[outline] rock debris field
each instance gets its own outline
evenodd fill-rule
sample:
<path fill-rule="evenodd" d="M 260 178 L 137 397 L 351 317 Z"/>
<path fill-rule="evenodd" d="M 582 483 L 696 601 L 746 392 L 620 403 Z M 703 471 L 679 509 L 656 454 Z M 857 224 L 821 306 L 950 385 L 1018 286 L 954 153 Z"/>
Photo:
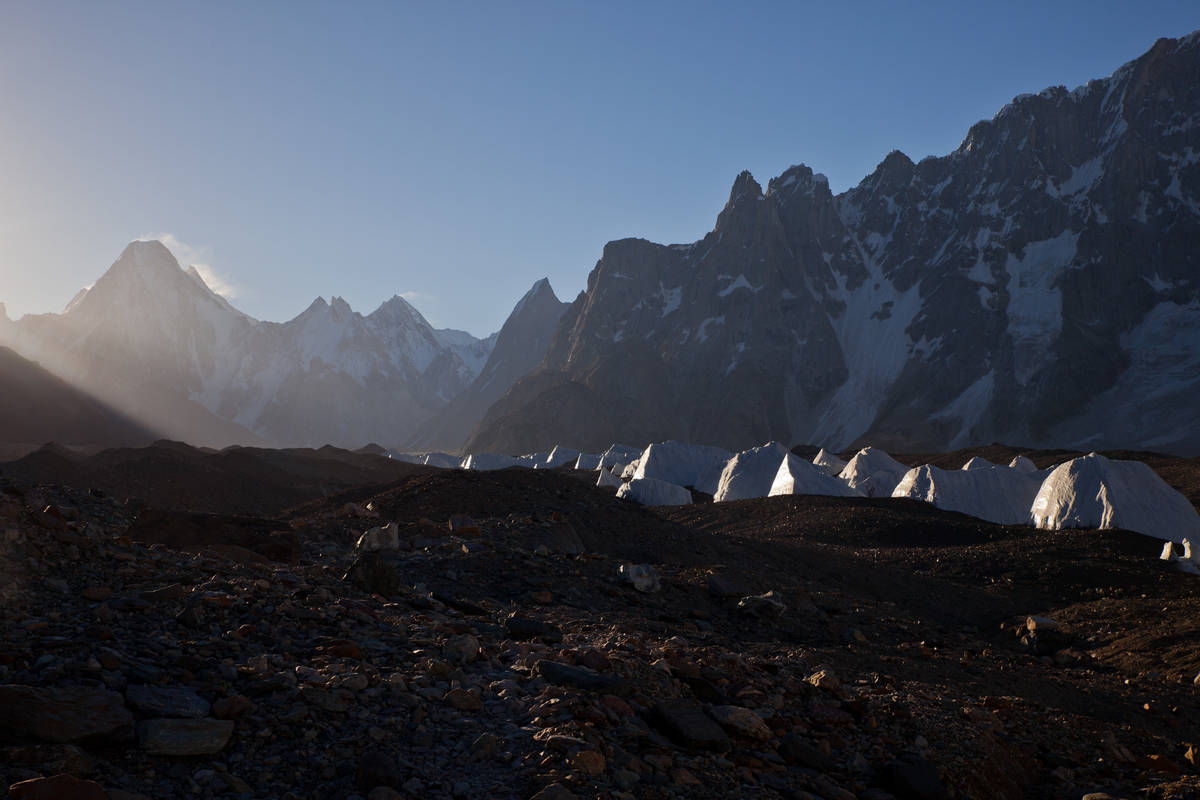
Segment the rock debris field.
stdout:
<path fill-rule="evenodd" d="M 168 444 L 83 457 L 45 450 L 0 466 L 0 777 L 9 798 L 540 798 L 861 798 L 1188 798 L 1200 795 L 1200 579 L 1157 559 L 1160 541 L 1128 532 L 1000 526 L 910 500 L 798 495 L 649 509 L 620 499 L 570 470 L 445 471 L 346 451 L 204 451 Z M 1196 504 L 1200 461 L 1160 457 L 1147 463 Z"/>

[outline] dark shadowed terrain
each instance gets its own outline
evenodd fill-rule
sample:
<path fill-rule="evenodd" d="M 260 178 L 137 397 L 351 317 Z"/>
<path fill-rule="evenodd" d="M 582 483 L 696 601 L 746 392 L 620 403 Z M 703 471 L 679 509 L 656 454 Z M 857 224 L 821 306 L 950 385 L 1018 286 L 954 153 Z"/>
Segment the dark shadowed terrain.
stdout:
<path fill-rule="evenodd" d="M 1122 531 L 1048 531 L 998 526 L 910 501 L 799 496 L 655 509 L 627 505 L 572 471 L 445 472 L 347 451 L 200 450 L 162 441 L 152 447 L 79 456 L 49 448 L 0 466 L 0 784 L 67 774 L 78 797 L 507 798 L 1079 798 L 1092 791 L 1125 798 L 1187 798 L 1200 794 L 1200 579 L 1158 559 L 1159 541 Z M 1138 455 L 1196 503 L 1200 461 Z M 996 446 L 916 459 L 955 468 L 973 454 L 1005 462 L 1019 451 Z M 355 554 L 358 535 L 388 522 L 393 526 L 372 536 L 387 549 Z M 655 577 L 640 589 L 620 572 L 624 564 L 649 565 Z M 44 797 L 45 782 L 10 790 L 10 797 Z M 1059 456 L 1034 452 L 1039 467 Z"/>

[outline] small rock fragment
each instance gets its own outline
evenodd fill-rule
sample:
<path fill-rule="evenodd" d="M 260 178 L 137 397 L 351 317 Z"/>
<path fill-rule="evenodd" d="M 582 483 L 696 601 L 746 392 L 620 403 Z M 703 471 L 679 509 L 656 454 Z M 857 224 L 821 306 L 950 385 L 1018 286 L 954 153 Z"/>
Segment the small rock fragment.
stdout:
<path fill-rule="evenodd" d="M 461 687 L 452 689 L 445 694 L 444 700 L 447 704 L 460 711 L 478 711 L 482 709 L 482 697 L 479 689 L 466 689 Z"/>
<path fill-rule="evenodd" d="M 150 719 L 138 723 L 138 738 L 140 746 L 145 752 L 156 755 L 187 756 L 216 754 L 225 747 L 234 729 L 234 722 L 208 718 L 204 719 Z"/>
<path fill-rule="evenodd" d="M 212 704 L 212 715 L 218 719 L 235 719 L 255 709 L 255 703 L 243 695 L 233 695 L 216 701 Z"/>
<path fill-rule="evenodd" d="M 553 684 L 573 687 L 589 691 L 620 696 L 625 696 L 631 693 L 632 687 L 628 682 L 615 676 L 605 675 L 585 667 L 573 666 L 544 659 L 536 662 L 533 670 L 547 681 Z"/>
<path fill-rule="evenodd" d="M 1026 628 L 1030 631 L 1052 631 L 1057 630 L 1061 627 L 1059 623 L 1052 619 L 1042 616 L 1031 615 L 1026 618 Z"/>
<path fill-rule="evenodd" d="M 620 573 L 637 591 L 645 593 L 653 593 L 661 590 L 661 580 L 653 566 L 646 564 L 635 564 L 628 563 L 620 565 Z"/>
<path fill-rule="evenodd" d="M 399 543 L 398 526 L 394 523 L 388 523 L 387 525 L 374 527 L 364 532 L 357 540 L 354 547 L 355 552 L 359 554 L 386 550 L 394 551 L 399 549 Z"/>
<path fill-rule="evenodd" d="M 481 535 L 481 529 L 477 522 L 469 516 L 465 514 L 455 514 L 449 518 L 448 528 L 451 534 L 462 537 L 475 536 Z"/>
<path fill-rule="evenodd" d="M 826 691 L 835 692 L 841 688 L 840 680 L 835 676 L 831 669 L 822 669 L 808 676 L 807 681 L 810 684 Z"/>
<path fill-rule="evenodd" d="M 718 705 L 712 707 L 711 712 L 714 718 L 728 731 L 749 738 L 764 741 L 771 739 L 773 735 L 770 729 L 759 715 L 753 711 L 744 707 L 729 705 Z"/>
<path fill-rule="evenodd" d="M 476 660 L 479 656 L 481 648 L 479 640 L 475 636 L 468 634 L 463 634 L 449 639 L 443 649 L 443 658 L 452 663 L 459 664 L 468 664 Z"/>
<path fill-rule="evenodd" d="M 589 750 L 582 750 L 574 755 L 570 760 L 571 765 L 577 770 L 585 774 L 593 777 L 601 775 L 605 771 L 606 765 L 606 760 L 603 754 L 596 750 Z"/>
<path fill-rule="evenodd" d="M 761 595 L 744 597 L 738 604 L 738 610 L 749 616 L 766 619 L 780 616 L 786 609 L 786 605 L 776 592 L 772 590 Z"/>
<path fill-rule="evenodd" d="M 210 704 L 192 690 L 180 687 L 167 687 L 132 685 L 126 688 L 126 703 L 142 715 L 152 717 L 183 718 L 200 718 L 208 716 L 211 710 Z"/>
<path fill-rule="evenodd" d="M 703 706 L 698 703 L 684 699 L 675 699 L 660 702 L 653 707 L 650 716 L 650 721 L 670 738 L 683 745 L 691 748 L 723 752 L 730 749 L 730 741 L 720 726 L 704 712 Z"/>

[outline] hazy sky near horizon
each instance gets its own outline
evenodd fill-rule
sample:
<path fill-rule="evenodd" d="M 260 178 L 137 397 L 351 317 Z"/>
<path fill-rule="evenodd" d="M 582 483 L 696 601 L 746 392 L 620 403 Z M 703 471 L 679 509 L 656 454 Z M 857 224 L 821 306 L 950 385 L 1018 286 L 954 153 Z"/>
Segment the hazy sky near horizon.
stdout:
<path fill-rule="evenodd" d="M 545 275 L 563 300 L 573 300 L 608 240 L 634 236 L 666 243 L 694 241 L 709 231 L 738 171 L 749 168 L 762 184 L 795 163 L 826 173 L 835 193 L 858 183 L 894 148 L 916 159 L 953 151 L 975 120 L 990 118 L 1017 94 L 1106 76 L 1165 36 L 1178 37 L 1200 27 L 1200 4 L 1189 2 L 964 3 L 960 2 L 539 3 L 69 2 L 0 2 L 0 298 L 11 316 L 60 310 L 79 289 L 95 281 L 133 238 L 163 237 L 185 264 L 197 262 L 237 307 L 258 318 L 281 321 L 301 313 L 316 296 L 339 295 L 365 314 L 396 293 L 404 295 L 438 327 L 456 327 L 482 336 L 498 329 L 520 295 Z"/>

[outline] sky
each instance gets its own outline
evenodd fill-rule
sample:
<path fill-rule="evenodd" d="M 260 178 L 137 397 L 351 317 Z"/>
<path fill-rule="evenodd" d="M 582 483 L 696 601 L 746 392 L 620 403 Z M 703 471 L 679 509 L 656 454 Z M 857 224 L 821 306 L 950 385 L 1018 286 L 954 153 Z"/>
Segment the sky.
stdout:
<path fill-rule="evenodd" d="M 710 230 L 738 172 L 748 168 L 762 184 L 798 162 L 827 175 L 835 193 L 858 183 L 894 148 L 917 160 L 956 149 L 972 123 L 990 118 L 1016 95 L 1106 76 L 1165 36 L 1177 37 L 1200 27 L 1200 3 L 1188 2 L 712 2 L 274 2 L 84 2 L 0 1 L 0 298 L 11 316 L 60 311 L 79 289 L 94 282 L 133 238 L 162 238 L 185 265 L 193 262 L 234 305 L 257 318 L 282 322 L 299 314 L 318 296 L 339 295 L 365 314 L 396 293 L 408 298 L 433 324 L 483 336 L 498 329 L 522 293 L 544 275 L 564 301 L 576 297 L 607 241 L 633 236 L 668 243 L 696 241 Z"/>

